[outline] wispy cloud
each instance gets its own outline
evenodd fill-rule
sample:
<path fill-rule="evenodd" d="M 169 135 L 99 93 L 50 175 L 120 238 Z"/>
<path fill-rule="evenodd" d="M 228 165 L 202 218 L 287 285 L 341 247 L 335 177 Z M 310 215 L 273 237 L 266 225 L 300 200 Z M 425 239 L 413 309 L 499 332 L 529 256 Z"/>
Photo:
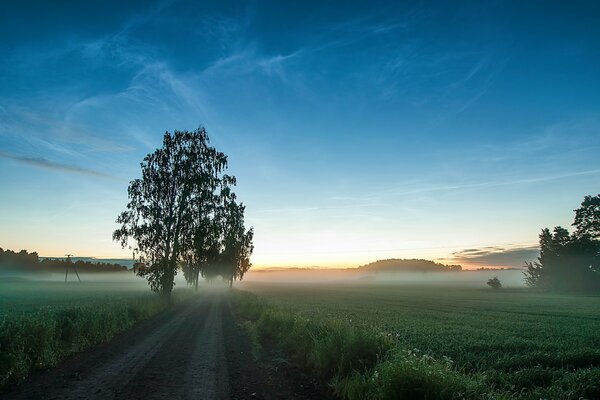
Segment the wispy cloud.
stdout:
<path fill-rule="evenodd" d="M 9 106 L 4 113 L 0 114 L 0 136 L 9 136 L 18 137 L 34 146 L 42 145 L 47 150 L 75 156 L 80 155 L 80 150 L 99 152 L 124 152 L 132 150 L 129 146 L 103 136 L 83 121 L 77 121 L 70 118 L 69 112 L 80 103 L 80 101 L 66 100 L 60 107 L 41 101 L 37 104 L 37 108 L 20 106 L 16 104 Z M 52 102 L 58 101 L 54 98 Z"/>
<path fill-rule="evenodd" d="M 352 198 L 360 204 L 378 199 L 388 198 L 391 196 L 397 197 L 428 193 L 441 192 L 446 192 L 473 189 L 485 189 L 494 187 L 511 186 L 546 182 L 582 176 L 587 176 L 600 175 L 600 169 L 593 169 L 591 170 L 578 171 L 559 173 L 549 175 L 533 177 L 468 183 L 421 185 L 412 189 L 400 189 L 392 188 L 381 191 L 372 192 L 362 196 Z M 345 198 L 348 200 L 352 197 L 350 196 Z"/>
<path fill-rule="evenodd" d="M 231 52 L 225 56 L 219 58 L 200 73 L 206 79 L 210 79 L 216 77 L 230 76 L 241 77 L 257 73 L 261 73 L 269 77 L 276 77 L 280 78 L 282 82 L 288 82 L 288 77 L 287 66 L 291 61 L 299 59 L 313 50 L 309 48 L 301 48 L 289 53 L 283 54 L 279 53 L 270 55 L 261 53 L 253 42 L 246 45 Z"/>
<path fill-rule="evenodd" d="M 18 162 L 24 164 L 40 168 L 53 170 L 63 172 L 74 173 L 106 178 L 111 178 L 112 176 L 95 170 L 51 161 L 41 157 L 30 157 L 18 155 L 0 150 L 0 157 Z"/>
<path fill-rule="evenodd" d="M 299 87 L 303 87 L 302 83 L 298 82 L 302 74 L 297 74 L 292 81 L 289 77 L 288 71 L 293 61 L 302 62 L 310 62 L 316 57 L 321 55 L 326 51 L 354 44 L 373 37 L 391 34 L 400 29 L 405 29 L 411 24 L 405 20 L 375 21 L 373 16 L 354 19 L 337 24 L 330 24 L 314 33 L 307 35 L 305 42 L 294 50 L 286 52 L 266 52 L 254 38 L 239 37 L 234 40 L 235 44 L 227 54 L 219 58 L 203 71 L 203 75 L 212 76 L 219 74 L 236 75 L 240 76 L 255 73 L 262 73 L 268 76 L 280 78 L 282 82 Z M 227 23 L 227 32 L 229 36 L 234 32 L 241 36 L 242 32 L 238 24 L 237 29 L 229 27 L 230 23 Z M 327 56 L 320 60 L 326 60 Z"/>
<path fill-rule="evenodd" d="M 522 267 L 526 261 L 533 261 L 539 254 L 539 247 L 534 245 L 508 245 L 506 246 L 489 246 L 465 249 L 451 254 L 451 259 L 458 263 L 479 265 L 483 266 L 506 267 Z"/>

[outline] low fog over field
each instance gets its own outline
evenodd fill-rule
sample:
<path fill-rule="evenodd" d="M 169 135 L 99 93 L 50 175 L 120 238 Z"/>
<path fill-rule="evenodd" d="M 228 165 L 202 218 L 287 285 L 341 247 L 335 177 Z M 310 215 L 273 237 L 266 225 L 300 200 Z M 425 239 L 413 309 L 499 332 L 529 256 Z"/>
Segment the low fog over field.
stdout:
<path fill-rule="evenodd" d="M 409 284 L 462 285 L 485 287 L 487 280 L 497 276 L 505 287 L 524 287 L 523 274 L 522 270 L 515 269 L 481 270 L 465 270 L 458 272 L 426 272 L 368 273 L 361 272 L 356 269 L 291 269 L 255 270 L 249 271 L 242 282 L 317 283 L 321 282 L 332 283 L 351 283 L 356 282 L 390 284 L 400 284 L 405 283 Z"/>

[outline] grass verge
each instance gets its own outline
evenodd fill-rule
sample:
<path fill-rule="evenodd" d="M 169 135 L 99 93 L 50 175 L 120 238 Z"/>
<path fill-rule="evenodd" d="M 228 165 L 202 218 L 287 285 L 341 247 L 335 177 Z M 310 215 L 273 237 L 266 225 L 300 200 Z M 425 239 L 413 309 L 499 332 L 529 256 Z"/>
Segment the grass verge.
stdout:
<path fill-rule="evenodd" d="M 498 392 L 486 382 L 486 376 L 479 374 L 467 374 L 457 370 L 450 359 L 436 359 L 418 352 L 399 348 L 394 339 L 364 328 L 357 328 L 349 321 L 333 319 L 311 320 L 280 308 L 251 293 L 236 290 L 233 295 L 236 310 L 252 328 L 260 338 L 271 338 L 282 347 L 285 352 L 315 374 L 329 382 L 338 396 L 348 400 L 370 399 L 506 399 L 519 397 L 514 394 Z"/>
<path fill-rule="evenodd" d="M 36 311 L 10 316 L 5 316 L 0 321 L 0 390 L 5 389 L 10 385 L 22 382 L 32 371 L 52 367 L 67 356 L 108 340 L 117 334 L 130 328 L 139 321 L 149 318 L 166 309 L 169 305 L 160 296 L 152 294 L 141 294 L 136 297 L 98 304 L 89 304 L 77 306 L 43 307 Z M 174 300 L 179 303 L 190 297 L 192 290 L 174 291 Z"/>

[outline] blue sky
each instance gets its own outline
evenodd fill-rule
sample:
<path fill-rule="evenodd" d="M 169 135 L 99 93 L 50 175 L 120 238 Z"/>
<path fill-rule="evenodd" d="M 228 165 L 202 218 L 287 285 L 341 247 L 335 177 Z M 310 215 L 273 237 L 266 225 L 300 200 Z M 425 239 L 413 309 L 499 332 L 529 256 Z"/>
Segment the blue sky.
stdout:
<path fill-rule="evenodd" d="M 238 195 L 247 205 L 247 221 L 256 229 L 254 265 L 298 265 L 353 266 L 379 258 L 423 257 L 486 265 L 520 265 L 533 251 L 541 227 L 568 224 L 584 195 L 600 193 L 600 23 L 600 5 L 589 2 L 439 2 L 253 2 L 102 2 L 2 5 L 0 23 L 0 247 L 36 250 L 43 255 L 128 256 L 111 238 L 115 217 L 125 207 L 127 183 L 139 175 L 139 161 L 160 144 L 163 132 L 206 126 L 213 144 L 230 156 L 230 172 L 238 177 Z"/>

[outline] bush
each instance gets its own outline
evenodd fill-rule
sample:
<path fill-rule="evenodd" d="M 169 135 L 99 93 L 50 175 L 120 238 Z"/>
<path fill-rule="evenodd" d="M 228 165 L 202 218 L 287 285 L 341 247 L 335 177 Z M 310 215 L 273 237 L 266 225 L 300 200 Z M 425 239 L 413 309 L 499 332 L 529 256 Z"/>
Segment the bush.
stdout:
<path fill-rule="evenodd" d="M 437 360 L 430 356 L 409 350 L 397 350 L 387 359 L 378 364 L 375 368 L 364 374 L 356 374 L 344 380 L 337 382 L 338 391 L 346 398 L 352 400 L 359 399 L 464 399 L 498 398 L 493 394 L 486 395 L 490 390 L 475 378 L 461 373 L 453 369 L 451 359 Z"/>
<path fill-rule="evenodd" d="M 491 287 L 493 289 L 499 289 L 503 286 L 502 285 L 498 277 L 493 277 L 495 278 L 492 278 L 487 281 L 487 285 Z"/>

